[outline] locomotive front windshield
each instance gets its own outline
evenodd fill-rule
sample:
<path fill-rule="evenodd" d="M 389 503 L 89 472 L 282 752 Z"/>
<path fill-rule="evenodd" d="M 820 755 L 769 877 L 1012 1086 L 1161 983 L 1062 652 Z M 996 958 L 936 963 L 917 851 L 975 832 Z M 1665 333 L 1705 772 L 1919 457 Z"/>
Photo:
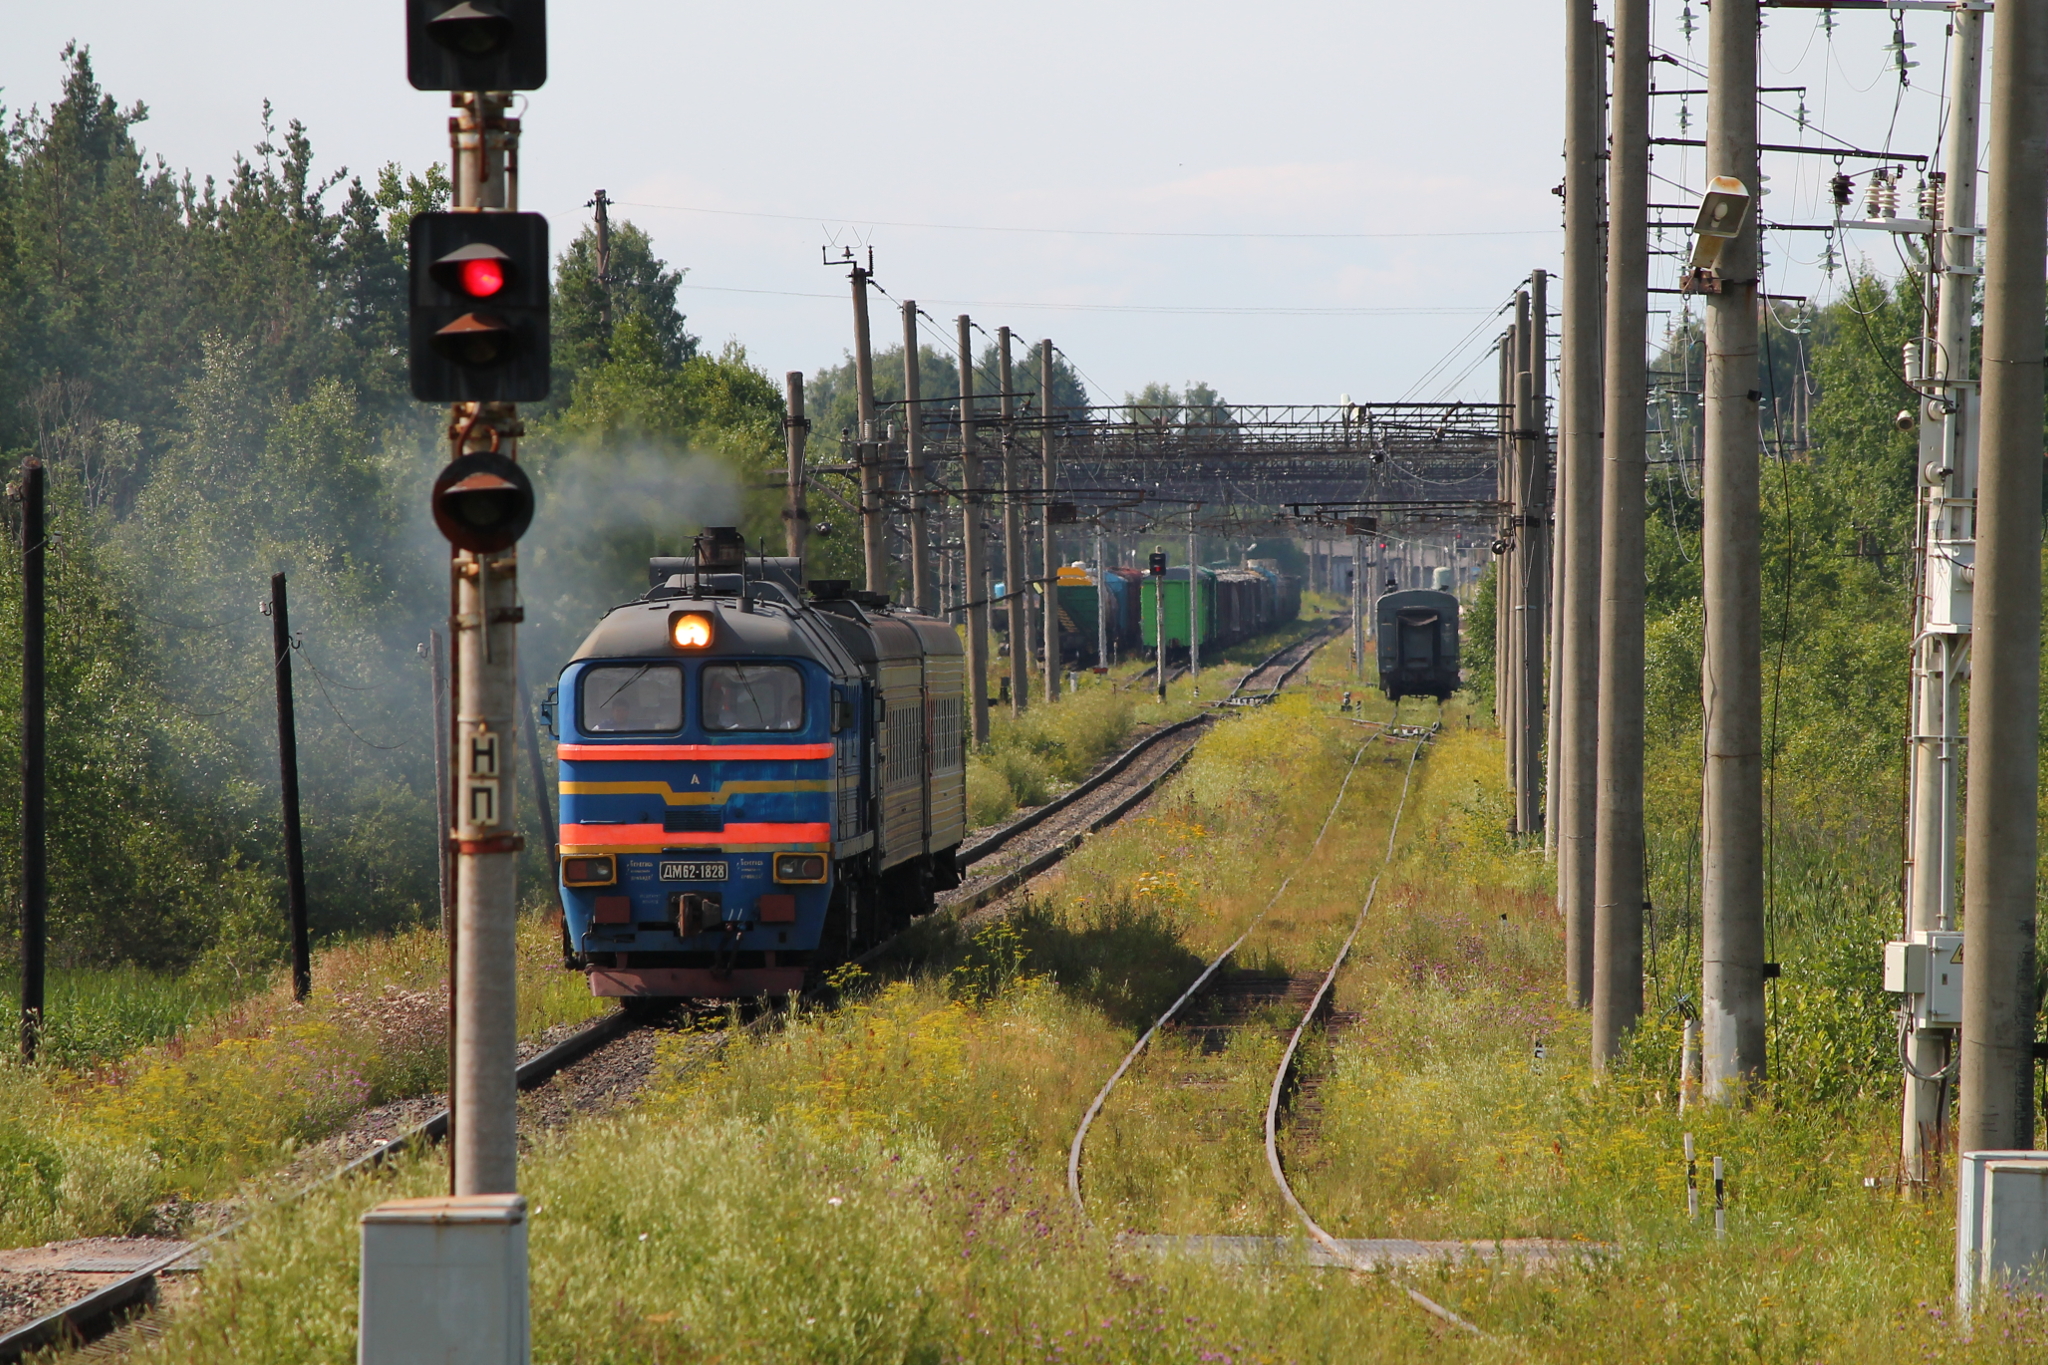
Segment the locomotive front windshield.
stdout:
<path fill-rule="evenodd" d="M 701 691 L 702 723 L 706 731 L 796 731 L 805 728 L 804 695 L 801 673 L 793 666 L 775 664 L 708 663 L 702 668 Z"/>
<path fill-rule="evenodd" d="M 580 729 L 590 734 L 672 733 L 681 729 L 683 721 L 683 686 L 681 669 L 671 665 L 650 664 L 591 668 L 584 673 L 581 688 Z"/>

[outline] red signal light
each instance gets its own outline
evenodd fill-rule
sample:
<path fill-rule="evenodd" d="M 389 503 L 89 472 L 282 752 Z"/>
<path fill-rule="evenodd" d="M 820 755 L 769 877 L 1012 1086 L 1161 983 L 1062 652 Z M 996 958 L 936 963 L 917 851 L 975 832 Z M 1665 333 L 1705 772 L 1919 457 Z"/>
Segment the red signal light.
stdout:
<path fill-rule="evenodd" d="M 463 260 L 459 268 L 459 283 L 462 291 L 472 297 L 488 297 L 496 294 L 505 287 L 506 275 L 502 261 L 486 258 Z"/>

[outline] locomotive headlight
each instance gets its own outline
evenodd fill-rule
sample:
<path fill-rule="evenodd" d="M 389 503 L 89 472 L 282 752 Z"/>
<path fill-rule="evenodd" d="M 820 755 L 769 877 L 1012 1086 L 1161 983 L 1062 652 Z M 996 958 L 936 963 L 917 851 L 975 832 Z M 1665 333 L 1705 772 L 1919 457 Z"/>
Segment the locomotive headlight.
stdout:
<path fill-rule="evenodd" d="M 596 857 L 566 857 L 562 863 L 562 877 L 565 884 L 572 886 L 592 886 L 611 885 L 616 879 L 615 861 L 609 856 Z"/>
<path fill-rule="evenodd" d="M 702 612 L 679 612 L 670 617 L 669 631 L 672 644 L 679 649 L 698 650 L 707 648 L 712 642 L 714 634 L 713 619 L 710 614 Z"/>
<path fill-rule="evenodd" d="M 823 882 L 826 877 L 826 861 L 823 855 L 813 854 L 780 854 L 775 857 L 774 874 L 776 882 Z"/>

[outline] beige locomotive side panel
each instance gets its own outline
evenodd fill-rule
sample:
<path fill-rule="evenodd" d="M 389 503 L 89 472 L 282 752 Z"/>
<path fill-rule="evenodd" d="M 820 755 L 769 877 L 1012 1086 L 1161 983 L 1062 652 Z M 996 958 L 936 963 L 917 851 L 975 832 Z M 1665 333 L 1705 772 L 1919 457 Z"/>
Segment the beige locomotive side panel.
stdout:
<path fill-rule="evenodd" d="M 964 658 L 957 654 L 935 654 L 924 658 L 928 726 L 927 763 L 930 799 L 926 850 L 936 853 L 958 846 L 967 832 L 966 776 L 967 732 L 966 668 Z"/>
<path fill-rule="evenodd" d="M 888 660 L 879 665 L 884 715 L 881 729 L 880 782 L 882 806 L 880 828 L 881 866 L 887 867 L 921 855 L 924 812 L 922 775 L 925 721 L 921 670 L 919 658 Z"/>

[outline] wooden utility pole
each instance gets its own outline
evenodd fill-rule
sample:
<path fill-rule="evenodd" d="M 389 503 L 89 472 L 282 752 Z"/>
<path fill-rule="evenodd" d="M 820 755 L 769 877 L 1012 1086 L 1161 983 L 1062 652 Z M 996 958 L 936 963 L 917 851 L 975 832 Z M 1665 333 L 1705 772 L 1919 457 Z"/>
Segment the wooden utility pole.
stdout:
<path fill-rule="evenodd" d="M 989 607 L 985 533 L 982 524 L 982 476 L 976 441 L 972 325 L 970 315 L 959 315 L 956 322 L 959 366 L 962 504 L 962 552 L 964 581 L 960 595 L 968 611 L 967 655 L 973 709 L 972 732 L 976 747 L 988 745 L 990 732 L 988 672 Z"/>
<path fill-rule="evenodd" d="M 269 608 L 273 629 L 273 666 L 281 788 L 283 840 L 294 999 L 303 1003 L 310 991 L 309 935 L 303 853 L 291 657 L 292 642 L 289 623 L 286 575 L 279 573 L 272 576 Z"/>
<path fill-rule="evenodd" d="M 23 578 L 21 700 L 22 863 L 21 971 L 19 1047 L 24 1062 L 36 1060 L 45 1021 L 45 973 L 48 897 L 46 811 L 46 472 L 41 462 L 31 456 L 24 464 L 22 483 L 22 556 Z"/>
<path fill-rule="evenodd" d="M 1993 52 L 1984 274 L 1983 368 L 1964 874 L 1964 985 L 1959 1132 L 1961 1150 L 2026 1149 L 2033 1145 L 2032 1081 L 2035 1016 L 2038 711 L 2040 646 L 2044 257 L 2048 252 L 2048 183 L 2048 17 L 2038 5 L 2000 5 Z"/>
<path fill-rule="evenodd" d="M 786 453 L 786 476 L 785 503 L 782 515 L 785 526 L 786 554 L 799 560 L 799 577 L 803 575 L 810 519 L 807 504 L 806 442 L 810 424 L 805 414 L 804 376 L 802 372 L 786 372 L 786 415 L 784 421 Z"/>
<path fill-rule="evenodd" d="M 917 324 L 918 310 L 915 300 L 905 300 L 901 306 L 904 340 L 904 418 L 906 467 L 910 490 L 910 533 L 911 603 L 917 611 L 933 616 L 937 610 L 937 598 L 932 573 L 929 518 L 930 508 L 922 437 L 921 356 Z"/>
<path fill-rule="evenodd" d="M 608 215 L 609 197 L 604 189 L 597 189 L 589 206 L 594 208 L 594 242 L 597 279 L 600 286 L 600 328 L 608 347 L 613 323 L 612 278 Z"/>
<path fill-rule="evenodd" d="M 1055 449 L 1053 427 L 1053 343 L 1048 339 L 1041 339 L 1039 349 L 1041 440 L 1041 473 L 1044 595 L 1042 613 L 1045 660 L 1045 695 L 1049 703 L 1059 699 L 1060 670 L 1058 580 L 1059 557 L 1052 517 L 1052 503 L 1056 482 Z"/>
<path fill-rule="evenodd" d="M 1705 758 L 1702 831 L 1703 1088 L 1710 1101 L 1738 1101 L 1764 1076 L 1766 1063 L 1762 838 L 1762 730 L 1761 726 L 1758 298 L 1758 214 L 1750 212 L 1736 235 L 1720 247 L 1718 290 L 1705 294 L 1706 379 L 1704 397 L 1703 557 Z M 1753 197 L 1758 186 L 1756 115 L 1757 0 L 1717 0 L 1708 14 L 1709 108 L 1705 155 L 1706 175 L 1738 180 Z"/>
<path fill-rule="evenodd" d="M 998 364 L 1000 436 L 1002 461 L 1004 565 L 1010 661 L 1012 715 L 1021 715 L 1029 707 L 1031 642 L 1028 589 L 1029 570 L 1022 525 L 1021 482 L 1015 448 L 1011 340 L 1010 328 L 998 327 Z"/>
<path fill-rule="evenodd" d="M 1560 346 L 1562 364 L 1559 427 L 1555 666 L 1553 670 L 1552 817 L 1548 826 L 1556 840 L 1559 911 L 1565 927 L 1568 999 L 1582 1007 L 1590 1003 L 1593 972 L 1596 729 L 1598 720 L 1601 497 L 1602 115 L 1605 60 L 1604 28 L 1593 18 L 1593 0 L 1566 0 L 1565 238 Z"/>
<path fill-rule="evenodd" d="M 1614 78 L 1610 166 L 1604 484 L 1598 505 L 1600 517 L 1598 647 L 1597 771 L 1594 838 L 1589 856 L 1592 899 L 1593 1064 L 1602 1068 L 1615 1058 L 1642 1014 L 1644 862 L 1643 759 L 1648 237 L 1648 170 L 1650 34 L 1648 0 L 1614 0 Z"/>
<path fill-rule="evenodd" d="M 855 262 L 850 273 L 854 313 L 855 353 L 858 423 L 856 446 L 860 483 L 860 513 L 866 590 L 879 593 L 889 591 L 880 483 L 879 446 L 876 430 L 872 356 L 867 291 L 872 272 Z"/>

